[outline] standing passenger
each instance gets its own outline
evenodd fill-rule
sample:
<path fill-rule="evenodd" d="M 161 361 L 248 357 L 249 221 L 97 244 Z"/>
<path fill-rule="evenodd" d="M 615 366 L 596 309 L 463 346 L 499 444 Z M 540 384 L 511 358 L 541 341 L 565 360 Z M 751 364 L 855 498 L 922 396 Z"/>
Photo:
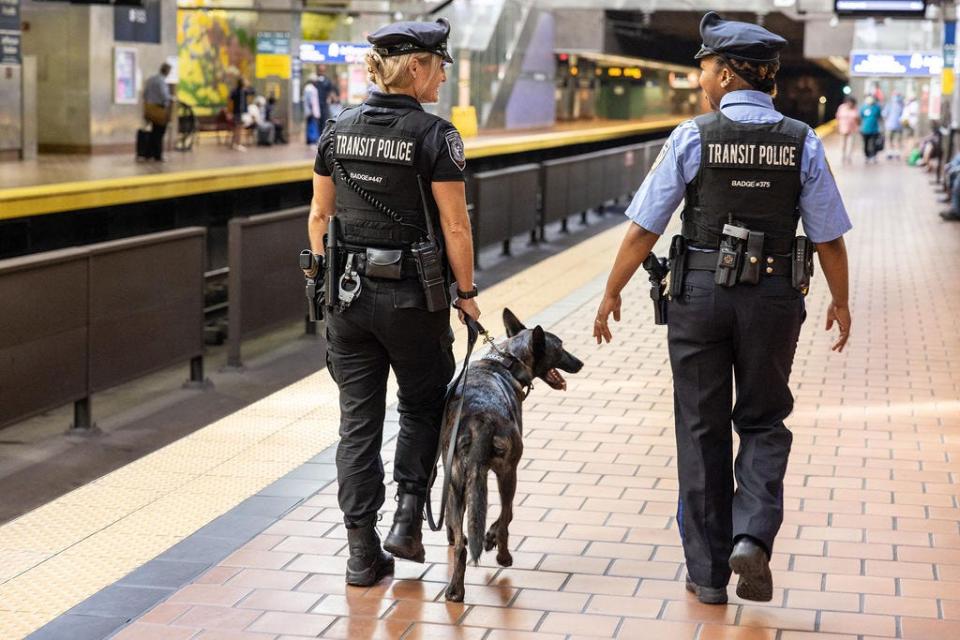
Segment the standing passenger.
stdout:
<path fill-rule="evenodd" d="M 898 92 L 894 92 L 890 100 L 882 109 L 883 126 L 884 126 L 886 140 L 885 144 L 887 151 L 886 156 L 888 160 L 894 157 L 898 159 L 901 157 L 903 133 L 903 123 L 904 105 L 903 96 Z"/>
<path fill-rule="evenodd" d="M 159 67 L 159 73 L 147 79 L 144 89 L 144 110 L 145 116 L 151 123 L 148 152 L 147 158 L 163 162 L 163 141 L 170 115 L 171 101 L 171 95 L 165 79 L 171 71 L 171 66 L 165 62 Z"/>
<path fill-rule="evenodd" d="M 860 111 L 860 117 L 861 123 L 860 130 L 863 138 L 865 158 L 867 163 L 876 162 L 877 147 L 881 134 L 881 109 L 873 95 L 868 95 L 864 101 L 864 105 Z"/>
<path fill-rule="evenodd" d="M 808 267 L 793 271 L 791 256 L 804 242 L 795 238 L 798 220 L 816 247 L 833 298 L 827 310 L 827 328 L 839 323 L 840 335 L 832 349 L 842 351 L 850 334 L 847 259 L 842 235 L 852 227 L 825 159 L 822 142 L 807 125 L 776 112 L 772 98 L 784 39 L 754 24 L 726 21 L 711 11 L 701 21 L 700 85 L 714 111 L 681 124 L 672 134 L 626 212 L 632 220 L 612 268 L 592 331 L 598 342 L 612 340 L 607 317 L 620 320 L 621 292 L 669 223 L 674 210 L 684 201 L 682 235 L 674 237 L 668 327 L 669 352 L 673 375 L 679 485 L 677 520 L 686 560 L 686 586 L 702 603 L 725 604 L 731 570 L 740 575 L 736 593 L 747 600 L 770 601 L 773 589 L 769 560 L 783 517 L 783 480 L 793 436 L 784 424 L 793 407 L 789 376 L 805 311 L 803 282 L 793 285 L 792 276 L 809 276 Z M 731 421 L 741 440 L 735 462 L 732 456 Z"/>
<path fill-rule="evenodd" d="M 312 73 L 304 87 L 303 96 L 303 102 L 306 121 L 305 133 L 306 139 L 306 144 L 311 145 L 316 144 L 320 136 L 320 130 L 323 123 L 318 91 L 316 85 L 317 75 Z"/>
<path fill-rule="evenodd" d="M 436 103 L 445 74 L 444 64 L 452 62 L 446 48 L 450 27 L 444 19 L 433 23 L 399 22 L 382 28 L 367 37 L 373 47 L 366 60 L 369 77 L 379 88 L 361 105 L 344 111 L 324 131 L 317 155 L 308 232 L 313 253 L 324 254 L 324 234 L 340 230 L 336 235 L 339 257 L 325 269 L 333 269 L 340 286 L 340 307 L 328 308 L 327 327 L 328 371 L 339 386 L 341 417 L 337 455 L 338 495 L 349 543 L 346 583 L 370 586 L 393 571 L 393 558 L 382 550 L 375 525 L 385 495 L 383 463 L 380 456 L 389 369 L 397 378 L 400 424 L 394 467 L 398 504 L 392 527 L 383 548 L 398 557 L 422 563 L 424 559 L 421 530 L 425 501 L 438 443 L 445 390 L 455 368 L 446 287 L 435 305 L 428 301 L 411 245 L 420 245 L 434 227 L 445 250 L 443 258 L 456 281 L 459 313 L 478 318 L 477 290 L 473 282 L 473 247 L 464 189 L 465 156 L 461 138 L 452 124 L 423 110 L 422 103 Z M 344 287 L 359 294 L 352 301 L 345 299 Z"/>
<path fill-rule="evenodd" d="M 859 113 L 856 107 L 856 99 L 851 96 L 847 96 L 838 108 L 836 115 L 838 132 L 842 137 L 842 163 L 847 164 L 852 162 L 853 136 L 857 130 L 857 126 L 859 122 Z"/>

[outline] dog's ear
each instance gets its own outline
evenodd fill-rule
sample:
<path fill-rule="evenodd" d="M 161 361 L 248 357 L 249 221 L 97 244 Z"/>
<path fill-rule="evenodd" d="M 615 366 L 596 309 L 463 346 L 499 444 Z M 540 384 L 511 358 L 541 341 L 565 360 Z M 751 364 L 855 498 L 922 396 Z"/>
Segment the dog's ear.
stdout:
<path fill-rule="evenodd" d="M 508 337 L 512 337 L 517 334 L 526 329 L 522 322 L 507 308 L 504 308 L 503 315 L 503 321 L 506 331 Z"/>
<path fill-rule="evenodd" d="M 539 324 L 532 330 L 531 342 L 533 354 L 533 359 L 534 363 L 540 362 L 543 358 L 546 352 L 546 346 L 545 333 L 543 329 Z"/>

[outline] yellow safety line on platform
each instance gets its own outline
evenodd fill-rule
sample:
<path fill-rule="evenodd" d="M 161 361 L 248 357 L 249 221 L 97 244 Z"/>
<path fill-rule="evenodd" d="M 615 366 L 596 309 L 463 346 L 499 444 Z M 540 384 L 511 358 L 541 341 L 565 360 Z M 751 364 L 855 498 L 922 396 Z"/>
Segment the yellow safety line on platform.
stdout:
<path fill-rule="evenodd" d="M 237 412 L 0 527 L 0 638 L 11 640 L 25 636 L 159 554 L 333 444 L 337 438 L 339 414 L 336 387 L 325 370 L 309 376 Z M 486 327 L 502 336 L 499 315 L 506 305 L 522 318 L 529 318 L 584 285 L 608 269 L 623 232 L 620 225 L 545 260 L 485 291 L 481 299 Z M 458 324 L 456 351 L 460 359 L 464 349 L 464 335 Z M 397 388 L 392 380 L 389 389 L 391 399 Z"/>
<path fill-rule="evenodd" d="M 278 163 L 225 167 L 116 178 L 11 188 L 0 190 L 0 220 L 194 195 L 198 194 L 310 180 L 313 161 L 298 161 Z M 465 141 L 466 158 L 471 159 L 602 141 L 673 128 L 683 118 L 669 118 L 649 122 L 608 125 L 577 129 L 473 138 Z"/>

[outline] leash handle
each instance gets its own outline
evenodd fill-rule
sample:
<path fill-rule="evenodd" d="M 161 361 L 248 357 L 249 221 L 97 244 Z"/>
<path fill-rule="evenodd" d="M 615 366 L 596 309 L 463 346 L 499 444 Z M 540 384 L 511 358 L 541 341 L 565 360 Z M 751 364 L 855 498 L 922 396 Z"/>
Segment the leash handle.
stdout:
<path fill-rule="evenodd" d="M 437 476 L 437 466 L 442 453 L 442 428 L 438 443 L 431 476 L 428 484 L 426 500 L 426 510 L 428 525 L 432 531 L 441 531 L 444 523 L 453 460 L 460 423 L 468 374 L 468 367 L 473 350 L 480 334 L 487 334 L 480 323 L 469 315 L 464 314 L 468 335 L 467 350 L 460 373 L 453 382 L 444 405 L 442 416 L 446 416 L 450 400 L 460 386 L 460 394 L 457 402 L 450 439 L 444 462 L 444 477 L 438 518 L 434 520 L 431 492 Z"/>

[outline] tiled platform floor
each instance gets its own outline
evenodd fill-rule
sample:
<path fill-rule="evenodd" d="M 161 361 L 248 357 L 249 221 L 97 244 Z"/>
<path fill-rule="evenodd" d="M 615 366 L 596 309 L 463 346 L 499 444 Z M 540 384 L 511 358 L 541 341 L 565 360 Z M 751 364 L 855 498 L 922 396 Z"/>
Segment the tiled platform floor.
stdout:
<path fill-rule="evenodd" d="M 539 318 L 588 364 L 565 394 L 538 385 L 525 406 L 525 451 L 511 532 L 514 567 L 501 570 L 488 553 L 478 568 L 468 568 L 466 603 L 445 604 L 442 593 L 449 563 L 444 536 L 430 533 L 426 565 L 397 562 L 397 578 L 370 589 L 344 588 L 342 575 L 346 549 L 333 485 L 329 485 L 229 557 L 116 635 L 118 639 L 288 640 L 305 637 L 348 638 L 574 640 L 582 638 L 832 640 L 891 638 L 930 640 L 960 638 L 960 462 L 960 336 L 960 226 L 939 221 L 934 194 L 924 175 L 899 165 L 835 167 L 856 227 L 850 238 L 854 322 L 852 342 L 842 356 L 828 351 L 832 336 L 822 331 L 828 290 L 820 277 L 811 295 L 792 380 L 798 407 L 788 423 L 796 435 L 787 482 L 787 514 L 773 561 L 776 592 L 770 606 L 732 600 L 726 608 L 701 606 L 684 591 L 682 557 L 673 515 L 676 501 L 671 389 L 664 328 L 653 326 L 644 278 L 638 278 L 625 297 L 624 320 L 614 327 L 615 343 L 597 348 L 588 334 L 603 281 L 595 279 Z"/>

